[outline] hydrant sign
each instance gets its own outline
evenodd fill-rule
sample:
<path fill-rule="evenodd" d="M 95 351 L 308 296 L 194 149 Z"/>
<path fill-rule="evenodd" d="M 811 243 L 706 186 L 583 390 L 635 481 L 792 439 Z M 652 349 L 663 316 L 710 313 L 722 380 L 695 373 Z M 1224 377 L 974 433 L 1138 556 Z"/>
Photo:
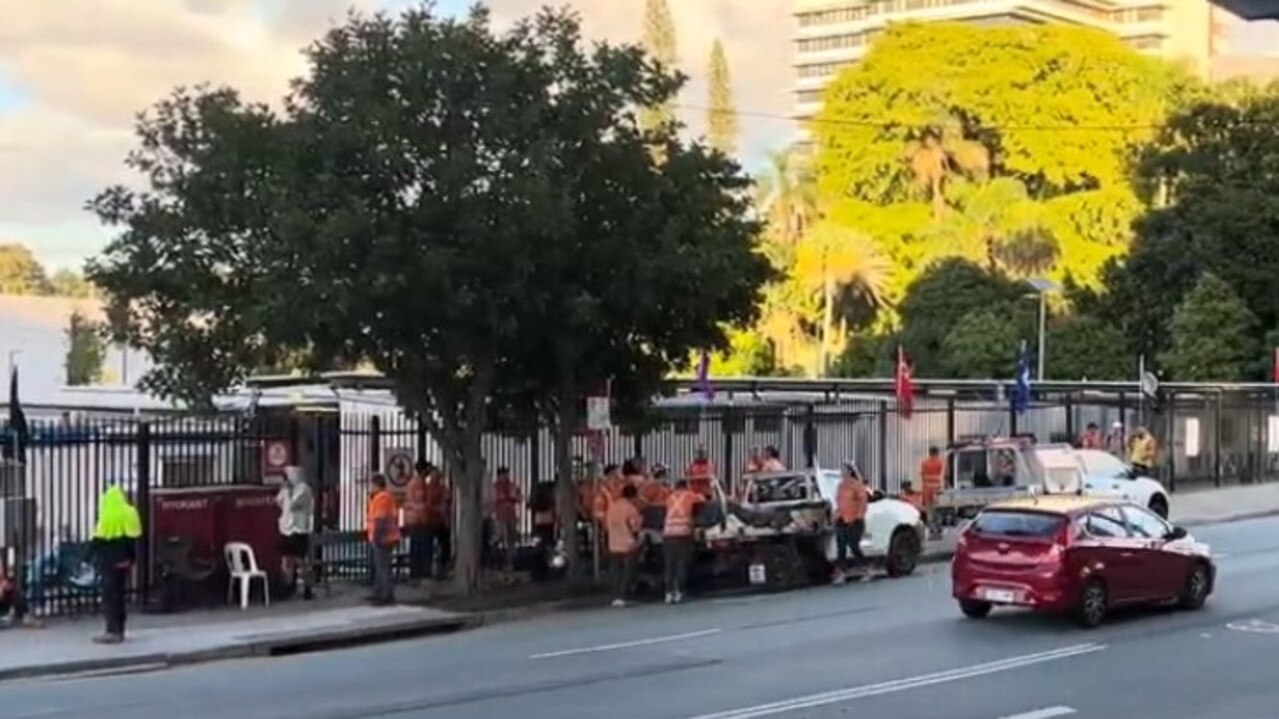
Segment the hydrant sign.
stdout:
<path fill-rule="evenodd" d="M 289 442 L 284 440 L 268 440 L 263 442 L 262 449 L 262 472 L 264 480 L 268 483 L 277 483 L 283 479 L 286 467 L 290 466 L 292 459 L 292 452 Z"/>
<path fill-rule="evenodd" d="M 593 431 L 602 431 L 611 428 L 610 405 L 610 397 L 587 397 L 587 429 Z"/>

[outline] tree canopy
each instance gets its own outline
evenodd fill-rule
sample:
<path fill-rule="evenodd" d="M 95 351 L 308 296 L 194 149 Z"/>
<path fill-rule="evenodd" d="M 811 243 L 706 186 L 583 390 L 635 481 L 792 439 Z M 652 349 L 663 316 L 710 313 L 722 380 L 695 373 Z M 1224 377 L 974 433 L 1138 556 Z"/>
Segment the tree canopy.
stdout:
<path fill-rule="evenodd" d="M 443 450 L 460 498 L 458 578 L 472 590 L 478 574 L 483 432 L 497 416 L 553 409 L 565 433 L 583 394 L 610 377 L 636 396 L 699 349 L 727 346 L 726 328 L 753 320 L 760 286 L 771 276 L 767 262 L 752 249 L 756 227 L 745 214 L 745 178 L 724 155 L 679 140 L 676 125 L 643 126 L 638 113 L 670 101 L 682 83 L 635 47 L 600 45 L 584 50 L 576 15 L 547 10 L 498 36 L 483 9 L 462 20 L 441 19 L 425 7 L 390 16 L 355 16 L 307 50 L 312 71 L 296 82 L 283 115 L 241 102 L 234 90 L 179 91 L 143 117 L 131 165 L 148 177 L 148 189 L 109 188 L 92 203 L 99 217 L 122 230 L 89 272 L 129 318 L 123 332 L 158 361 L 144 383 L 160 394 L 200 401 L 286 351 L 302 351 L 309 359 L 368 363 L 390 378 L 401 405 L 419 416 Z"/>
<path fill-rule="evenodd" d="M 1128 256 L 1109 262 L 1104 271 L 1101 291 L 1081 293 L 1079 306 L 1118 327 L 1128 339 L 1130 352 L 1153 358 L 1169 355 L 1173 336 L 1171 325 L 1175 311 L 1206 272 L 1227 285 L 1257 319 L 1249 332 L 1255 352 L 1264 332 L 1279 327 L 1279 301 L 1272 289 L 1279 264 L 1279 177 L 1273 169 L 1279 161 L 1279 141 L 1269 129 L 1279 123 L 1279 87 L 1244 90 L 1232 84 L 1174 114 L 1159 137 L 1145 152 L 1140 169 L 1146 189 L 1162 202 L 1136 223 L 1137 236 Z M 1212 377 L 1217 380 L 1266 377 L 1261 359 L 1252 361 L 1242 377 Z M 1204 367 L 1235 369 L 1234 363 L 1211 363 Z"/>
<path fill-rule="evenodd" d="M 67 386 L 92 385 L 102 380 L 106 351 L 106 344 L 102 335 L 102 328 L 96 323 L 89 320 L 79 310 L 71 314 L 66 332 L 67 350 L 64 365 Z"/>
<path fill-rule="evenodd" d="M 47 272 L 27 246 L 17 244 L 0 244 L 0 294 L 35 295 L 44 295 L 52 291 Z"/>
<path fill-rule="evenodd" d="M 1160 357 L 1161 364 L 1170 376 L 1181 381 L 1233 381 L 1243 379 L 1258 355 L 1257 324 L 1256 318 L 1228 283 L 1212 274 L 1204 274 L 1176 308 L 1169 324 L 1169 348 Z"/>
<path fill-rule="evenodd" d="M 727 56 L 722 41 L 717 38 L 713 45 L 709 65 L 708 116 L 708 140 L 711 146 L 727 155 L 735 155 L 737 148 L 739 126 L 733 99 L 732 76 Z"/>

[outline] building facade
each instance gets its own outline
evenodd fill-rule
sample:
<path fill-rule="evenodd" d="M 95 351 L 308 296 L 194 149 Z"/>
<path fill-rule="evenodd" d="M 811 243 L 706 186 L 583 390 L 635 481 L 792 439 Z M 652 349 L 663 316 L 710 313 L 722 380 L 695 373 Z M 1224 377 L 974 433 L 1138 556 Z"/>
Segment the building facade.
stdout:
<path fill-rule="evenodd" d="M 802 122 L 812 119 L 821 107 L 823 89 L 839 72 L 861 58 L 875 38 L 892 22 L 952 21 L 988 25 L 1029 25 L 1049 23 L 1066 23 L 1102 29 L 1115 34 L 1136 49 L 1170 59 L 1184 61 L 1203 75 L 1209 74 L 1219 36 L 1214 7 L 1206 0 L 796 0 L 795 66 L 796 74 L 794 117 Z"/>

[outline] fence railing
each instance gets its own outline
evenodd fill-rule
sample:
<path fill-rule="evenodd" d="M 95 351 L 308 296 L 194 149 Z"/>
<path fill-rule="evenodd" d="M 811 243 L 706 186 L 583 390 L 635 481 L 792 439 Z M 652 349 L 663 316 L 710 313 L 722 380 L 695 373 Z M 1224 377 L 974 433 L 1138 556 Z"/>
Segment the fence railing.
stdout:
<path fill-rule="evenodd" d="M 28 602 L 39 612 L 53 615 L 94 611 L 98 601 L 96 573 L 87 562 L 98 497 L 115 482 L 133 494 L 148 530 L 136 592 L 147 594 L 155 584 L 154 563 L 157 522 L 167 534 L 177 526 L 200 542 L 235 530 L 223 525 L 204 527 L 195 512 L 189 520 L 155 517 L 162 498 L 168 511 L 185 500 L 234 487 L 261 487 L 282 461 L 301 466 L 316 488 L 322 528 L 350 531 L 362 529 L 369 475 L 378 470 L 393 475 L 422 458 L 448 469 L 444 455 L 419 422 L 390 403 L 346 396 L 327 412 L 312 411 L 261 416 L 98 418 L 75 422 L 34 420 L 25 464 L 5 487 L 7 506 L 24 498 L 34 505 L 21 542 L 8 541 L 7 564 L 24 559 Z M 752 449 L 775 446 L 788 466 L 833 465 L 853 460 L 873 484 L 892 494 L 910 479 L 930 447 L 945 447 L 972 436 L 1032 434 L 1041 442 L 1073 440 L 1090 422 L 1105 430 L 1117 422 L 1127 429 L 1148 425 L 1160 442 L 1159 477 L 1174 491 L 1198 484 L 1269 481 L 1279 478 L 1279 405 L 1270 393 L 1253 389 L 1238 392 L 1168 391 L 1153 404 L 1130 392 L 1064 390 L 1041 393 L 1024 413 L 1014 413 L 996 391 L 934 393 L 917 396 L 911 417 L 903 417 L 890 393 L 796 394 L 740 389 L 709 402 L 679 401 L 662 405 L 644 430 L 611 429 L 597 439 L 603 462 L 618 462 L 637 455 L 680 471 L 703 447 L 727 484 L 736 483 Z M 489 474 L 499 466 L 509 467 L 528 498 L 534 485 L 555 476 L 554 438 L 547 427 L 523 432 L 490 432 L 482 441 Z M 583 458 L 591 452 L 588 437 L 575 436 L 572 451 Z M 348 561 L 361 564 L 367 556 L 355 546 Z M 269 514 L 274 508 L 262 497 L 253 510 Z M 235 523 L 225 517 L 208 522 Z"/>

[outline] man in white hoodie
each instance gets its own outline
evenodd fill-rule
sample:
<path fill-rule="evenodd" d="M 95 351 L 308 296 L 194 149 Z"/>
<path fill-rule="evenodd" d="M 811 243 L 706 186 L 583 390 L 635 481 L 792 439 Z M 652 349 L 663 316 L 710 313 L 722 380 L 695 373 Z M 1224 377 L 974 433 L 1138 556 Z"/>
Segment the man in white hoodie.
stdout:
<path fill-rule="evenodd" d="M 279 546 L 283 576 L 290 589 L 295 588 L 300 568 L 303 581 L 303 599 L 312 599 L 311 578 L 310 536 L 313 530 L 315 507 L 314 495 L 303 475 L 300 467 L 290 466 L 285 468 L 285 477 L 275 500 L 281 511 L 278 525 L 280 536 Z"/>

